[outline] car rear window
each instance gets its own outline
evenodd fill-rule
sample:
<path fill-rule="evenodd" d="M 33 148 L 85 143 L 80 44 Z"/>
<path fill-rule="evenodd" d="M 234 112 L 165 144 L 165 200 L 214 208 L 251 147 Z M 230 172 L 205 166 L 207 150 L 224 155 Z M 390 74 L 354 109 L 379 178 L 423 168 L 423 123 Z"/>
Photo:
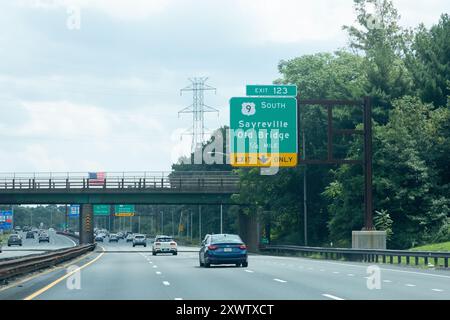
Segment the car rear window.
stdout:
<path fill-rule="evenodd" d="M 242 243 L 242 242 L 241 238 L 237 235 L 234 235 L 228 234 L 226 235 L 215 235 L 211 236 L 211 243 Z"/>
<path fill-rule="evenodd" d="M 164 237 L 166 238 L 157 238 L 156 241 L 159 242 L 169 242 L 173 241 L 173 239 L 171 238 Z"/>
<path fill-rule="evenodd" d="M 141 239 L 146 238 L 144 236 L 140 235 L 139 236 L 135 236 L 135 238 Z"/>

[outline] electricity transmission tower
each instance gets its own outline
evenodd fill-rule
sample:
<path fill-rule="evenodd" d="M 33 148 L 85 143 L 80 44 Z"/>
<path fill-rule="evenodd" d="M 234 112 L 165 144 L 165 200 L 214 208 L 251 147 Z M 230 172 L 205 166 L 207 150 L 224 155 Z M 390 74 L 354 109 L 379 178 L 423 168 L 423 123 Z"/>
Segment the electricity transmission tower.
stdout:
<path fill-rule="evenodd" d="M 189 78 L 190 85 L 180 90 L 180 96 L 185 91 L 193 91 L 193 103 L 189 106 L 183 109 L 178 112 L 178 116 L 183 113 L 192 113 L 193 119 L 192 127 L 183 134 L 192 135 L 192 139 L 191 150 L 193 152 L 205 142 L 205 136 L 204 113 L 211 112 L 215 112 L 219 113 L 218 110 L 205 104 L 204 103 L 204 91 L 212 91 L 216 92 L 216 88 L 210 86 L 204 83 L 209 79 L 206 77 L 197 77 L 193 78 Z"/>

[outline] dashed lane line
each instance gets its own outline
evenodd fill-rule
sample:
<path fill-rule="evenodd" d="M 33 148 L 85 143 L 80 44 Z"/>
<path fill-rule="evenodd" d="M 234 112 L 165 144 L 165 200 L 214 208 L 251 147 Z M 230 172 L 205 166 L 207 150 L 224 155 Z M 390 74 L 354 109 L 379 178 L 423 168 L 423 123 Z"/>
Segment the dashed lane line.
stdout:
<path fill-rule="evenodd" d="M 345 299 L 329 294 L 322 294 L 322 296 L 335 300 L 343 300 Z"/>

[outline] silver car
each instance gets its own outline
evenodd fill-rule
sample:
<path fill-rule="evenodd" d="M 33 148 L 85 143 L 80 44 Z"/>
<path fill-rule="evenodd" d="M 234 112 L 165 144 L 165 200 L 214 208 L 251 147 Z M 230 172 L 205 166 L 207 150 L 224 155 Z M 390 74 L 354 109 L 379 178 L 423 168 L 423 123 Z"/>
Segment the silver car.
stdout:
<path fill-rule="evenodd" d="M 147 240 L 145 235 L 141 234 L 135 234 L 132 241 L 134 248 L 137 245 L 143 245 L 145 248 L 147 245 Z"/>

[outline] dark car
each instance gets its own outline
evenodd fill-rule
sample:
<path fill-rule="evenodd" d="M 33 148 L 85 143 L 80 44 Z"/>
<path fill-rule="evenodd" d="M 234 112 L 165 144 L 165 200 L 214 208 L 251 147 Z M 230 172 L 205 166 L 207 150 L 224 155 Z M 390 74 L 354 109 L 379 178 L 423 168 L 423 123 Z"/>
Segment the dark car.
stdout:
<path fill-rule="evenodd" d="M 100 235 L 100 234 L 96 236 L 95 239 L 96 242 L 103 242 L 104 240 L 104 239 L 103 235 Z"/>
<path fill-rule="evenodd" d="M 247 247 L 239 236 L 234 234 L 213 234 L 206 236 L 199 253 L 199 260 L 200 266 L 209 267 L 213 264 L 234 264 L 237 266 L 248 267 Z"/>
<path fill-rule="evenodd" d="M 109 242 L 118 242 L 119 240 L 119 236 L 118 238 L 117 234 L 110 234 L 109 238 Z"/>
<path fill-rule="evenodd" d="M 49 240 L 49 235 L 47 233 L 43 232 L 41 234 L 40 232 L 38 239 L 39 243 L 44 242 L 49 242 L 47 243 L 51 242 Z"/>
<path fill-rule="evenodd" d="M 26 239 L 34 239 L 35 235 L 34 232 L 30 231 L 29 230 L 26 234 Z"/>
<path fill-rule="evenodd" d="M 11 234 L 8 239 L 7 244 L 8 246 L 17 245 L 22 246 L 22 238 L 17 234 Z"/>

